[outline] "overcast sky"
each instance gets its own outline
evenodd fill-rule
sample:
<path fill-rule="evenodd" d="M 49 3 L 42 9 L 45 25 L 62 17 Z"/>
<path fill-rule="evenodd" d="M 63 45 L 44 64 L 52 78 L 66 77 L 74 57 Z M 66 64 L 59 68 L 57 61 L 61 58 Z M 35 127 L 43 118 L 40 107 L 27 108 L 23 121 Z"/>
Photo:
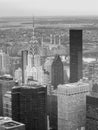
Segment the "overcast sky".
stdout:
<path fill-rule="evenodd" d="M 98 15 L 98 0 L 0 0 L 0 17 L 5 16 L 33 16 L 31 15 L 38 16 L 51 16 L 56 15 L 54 16 L 59 15 L 57 16 L 62 15 L 62 16 L 66 15 L 64 16 L 68 15 L 66 16 L 73 15 Z"/>

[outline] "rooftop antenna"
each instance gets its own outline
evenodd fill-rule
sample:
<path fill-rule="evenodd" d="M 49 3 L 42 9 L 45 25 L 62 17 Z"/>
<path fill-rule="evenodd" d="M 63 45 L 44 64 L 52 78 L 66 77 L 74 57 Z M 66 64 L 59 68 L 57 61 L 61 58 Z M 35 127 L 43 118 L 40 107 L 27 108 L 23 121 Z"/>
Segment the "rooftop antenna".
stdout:
<path fill-rule="evenodd" d="M 31 53 L 34 52 L 34 47 L 33 46 L 35 45 L 33 45 L 35 41 L 35 30 L 34 21 L 34 17 L 33 15 L 32 22 L 32 31 L 33 29 L 31 38 L 30 43 L 30 51 Z"/>

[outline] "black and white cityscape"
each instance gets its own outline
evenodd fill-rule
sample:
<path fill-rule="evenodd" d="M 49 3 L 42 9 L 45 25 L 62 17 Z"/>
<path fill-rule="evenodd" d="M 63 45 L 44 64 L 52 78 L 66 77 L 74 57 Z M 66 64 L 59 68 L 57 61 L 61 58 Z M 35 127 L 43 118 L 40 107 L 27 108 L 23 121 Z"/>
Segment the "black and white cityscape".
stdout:
<path fill-rule="evenodd" d="M 5 8 L 8 2 L 5 0 L 6 5 L 4 6 L 5 12 L 1 13 L 2 8 L 0 5 L 0 72 L 0 130 L 98 130 L 98 49 L 98 15 L 73 15 L 63 15 L 64 12 L 59 15 L 49 14 L 49 7 L 47 12 L 42 12 L 46 15 L 33 15 L 29 14 L 24 16 L 17 5 L 8 6 L 7 10 L 11 8 L 8 12 L 8 16 Z M 16 6 L 18 9 L 16 11 L 20 12 L 20 14 L 15 15 Z M 40 6 L 35 2 L 35 6 L 33 5 L 32 7 Z M 36 13 L 42 13 L 40 10 Z M 42 6 L 46 11 L 46 7 Z M 18 6 L 23 9 L 21 5 Z M 25 6 L 27 5 L 24 1 Z M 24 12 L 28 10 L 26 9 Z M 58 8 L 58 12 L 60 11 Z M 62 6 L 63 9 L 63 3 Z"/>

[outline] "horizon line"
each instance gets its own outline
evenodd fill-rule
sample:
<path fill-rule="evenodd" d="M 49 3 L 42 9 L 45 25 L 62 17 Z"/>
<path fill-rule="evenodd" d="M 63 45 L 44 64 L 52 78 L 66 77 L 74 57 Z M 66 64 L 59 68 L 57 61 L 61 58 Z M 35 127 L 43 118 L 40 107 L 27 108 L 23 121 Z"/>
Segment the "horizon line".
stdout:
<path fill-rule="evenodd" d="M 13 15 L 11 16 L 0 16 L 0 18 L 17 18 L 24 17 L 28 17 L 32 18 L 32 16 L 36 18 L 39 17 L 82 17 L 87 18 L 85 17 L 89 18 L 98 17 L 98 15 L 23 15 L 19 16 L 15 15 L 17 16 Z"/>

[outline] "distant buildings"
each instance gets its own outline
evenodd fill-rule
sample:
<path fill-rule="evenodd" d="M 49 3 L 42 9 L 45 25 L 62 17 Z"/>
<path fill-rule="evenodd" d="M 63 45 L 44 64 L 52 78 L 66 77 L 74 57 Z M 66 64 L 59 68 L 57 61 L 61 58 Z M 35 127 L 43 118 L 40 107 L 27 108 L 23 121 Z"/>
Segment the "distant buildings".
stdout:
<path fill-rule="evenodd" d="M 50 56 L 55 56 L 56 54 L 61 55 L 68 55 L 68 51 L 65 46 L 56 44 L 57 45 L 53 44 L 50 44 L 44 43 L 40 50 L 40 55 L 43 56 L 52 57 Z"/>
<path fill-rule="evenodd" d="M 22 81 L 22 70 L 23 69 L 19 68 L 15 70 L 15 75 L 14 76 L 15 80 L 19 82 L 20 84 Z"/>
<path fill-rule="evenodd" d="M 21 64 L 23 64 L 22 66 L 22 70 L 25 72 L 22 72 L 22 75 L 24 79 L 24 83 L 27 84 L 28 77 L 31 76 L 32 76 L 34 80 L 36 80 L 42 84 L 50 84 L 52 81 L 52 63 L 55 55 L 54 55 L 51 57 L 47 57 L 47 54 L 46 57 L 44 57 L 39 54 L 40 55 L 36 54 L 35 53 L 34 58 L 31 53 L 26 50 L 25 49 L 23 53 L 22 51 L 22 59 L 24 63 Z M 66 68 L 65 66 L 62 70 L 62 74 L 64 70 L 63 79 L 64 77 L 64 82 L 68 82 L 68 74 L 66 72 Z M 59 59 L 63 60 L 64 60 L 64 56 L 63 59 L 61 58 Z M 67 61 L 66 60 L 62 62 L 62 64 L 63 66 L 63 62 Z M 43 62 L 42 64 L 42 60 L 44 60 Z M 60 71 L 61 74 L 61 69 Z M 24 57 L 24 61 L 23 59 Z M 60 69 L 62 68 L 58 68 Z M 17 71 L 16 72 L 17 74 Z"/>
<path fill-rule="evenodd" d="M 41 56 L 37 54 L 38 55 L 34 55 L 34 66 L 39 67 L 41 64 Z"/>
<path fill-rule="evenodd" d="M 44 65 L 44 71 L 48 76 L 48 78 L 51 84 L 51 69 L 53 61 L 54 58 L 52 57 L 47 57 L 45 62 Z"/>
<path fill-rule="evenodd" d="M 1 50 L 0 51 L 0 73 L 2 74 L 9 73 L 10 62 L 10 58 L 8 54 L 7 54 Z"/>

